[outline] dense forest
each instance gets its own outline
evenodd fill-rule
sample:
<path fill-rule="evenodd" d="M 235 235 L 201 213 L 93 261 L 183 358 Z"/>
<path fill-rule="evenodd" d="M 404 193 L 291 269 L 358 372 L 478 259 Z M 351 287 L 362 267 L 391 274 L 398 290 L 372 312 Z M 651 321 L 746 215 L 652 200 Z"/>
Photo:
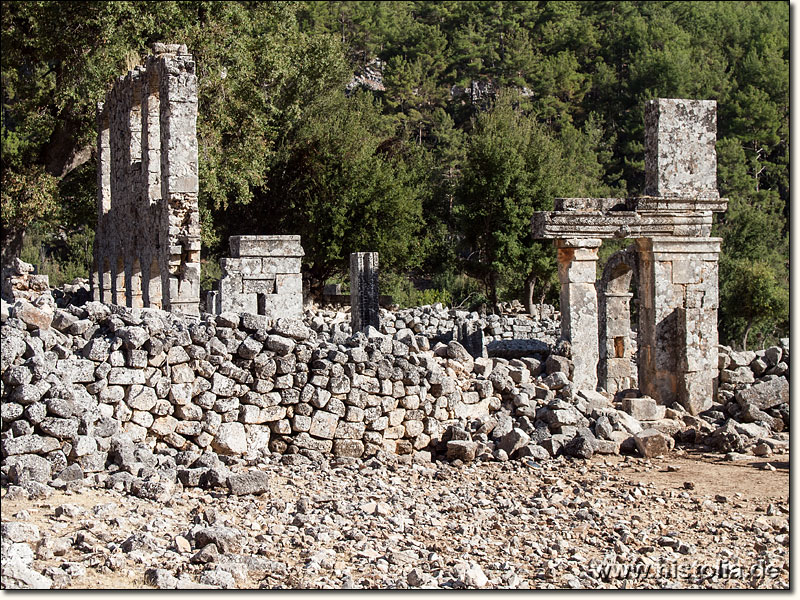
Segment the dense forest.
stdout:
<path fill-rule="evenodd" d="M 730 201 L 727 213 L 715 216 L 715 234 L 724 238 L 720 267 L 720 336 L 723 343 L 759 345 L 788 333 L 789 163 L 789 2 L 502 2 L 498 1 L 294 2 L 2 2 L 2 212 L 4 260 L 19 253 L 58 283 L 89 274 L 95 220 L 95 107 L 115 78 L 140 62 L 153 42 L 186 43 L 196 59 L 199 91 L 198 124 L 205 287 L 211 286 L 231 234 L 301 233 L 306 254 L 304 267 L 314 291 L 327 282 L 345 281 L 350 251 L 379 251 L 383 291 L 405 304 L 439 301 L 470 307 L 523 297 L 527 284 L 536 299 L 558 303 L 553 245 L 530 239 L 531 212 L 551 209 L 554 197 L 636 195 L 644 185 L 643 113 L 645 100 L 657 97 L 716 99 L 718 103 L 718 186 Z M 605 243 L 604 257 L 622 245 Z"/>

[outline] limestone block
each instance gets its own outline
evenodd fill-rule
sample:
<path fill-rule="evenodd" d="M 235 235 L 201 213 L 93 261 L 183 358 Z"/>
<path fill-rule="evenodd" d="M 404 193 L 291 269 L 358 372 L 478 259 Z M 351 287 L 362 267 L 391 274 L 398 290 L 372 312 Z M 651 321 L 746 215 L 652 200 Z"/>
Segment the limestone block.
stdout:
<path fill-rule="evenodd" d="M 672 282 L 675 284 L 691 284 L 702 282 L 703 268 L 704 266 L 703 261 L 689 260 L 674 260 L 672 263 Z"/>
<path fill-rule="evenodd" d="M 302 260 L 300 257 L 276 256 L 266 256 L 261 259 L 262 263 L 261 272 L 267 274 L 288 273 L 286 274 L 300 273 Z"/>
<path fill-rule="evenodd" d="M 749 404 L 754 406 L 761 410 L 765 410 L 784 403 L 789 403 L 789 383 L 785 377 L 779 377 L 779 378 L 757 383 L 751 387 L 740 390 L 736 393 L 736 401 L 743 407 Z"/>
<path fill-rule="evenodd" d="M 714 379 L 715 373 L 709 369 L 705 371 L 691 372 L 682 373 L 678 382 L 678 400 L 690 414 L 695 415 L 711 408 L 715 397 L 714 388 Z"/>
<path fill-rule="evenodd" d="M 716 101 L 708 100 L 666 99 L 660 98 L 645 103 L 645 195 L 667 197 L 673 196 L 688 197 L 718 197 L 716 181 Z"/>
<path fill-rule="evenodd" d="M 301 257 L 305 255 L 301 245 L 301 239 L 299 235 L 274 236 L 231 236 L 230 241 L 231 256 L 238 258 L 247 256 L 260 257 Z"/>
<path fill-rule="evenodd" d="M 275 276 L 275 288 L 277 294 L 286 295 L 301 295 L 302 299 L 302 275 L 298 272 L 296 273 L 277 273 Z"/>
<path fill-rule="evenodd" d="M 326 411 L 316 410 L 312 418 L 312 423 L 309 432 L 312 436 L 332 440 L 336 432 L 339 419 L 338 415 Z"/>
<path fill-rule="evenodd" d="M 634 435 L 634 439 L 638 450 L 641 455 L 646 458 L 652 458 L 658 456 L 667 454 L 671 446 L 674 442 L 661 432 L 654 429 L 648 429 Z"/>
<path fill-rule="evenodd" d="M 273 294 L 275 290 L 275 278 L 261 275 L 252 275 L 250 276 L 243 276 L 242 283 L 242 294 Z"/>
<path fill-rule="evenodd" d="M 653 421 L 663 419 L 665 415 L 666 407 L 657 404 L 654 399 L 647 397 L 641 397 L 639 398 L 625 398 L 623 404 L 623 409 L 636 419 L 640 421 Z"/>

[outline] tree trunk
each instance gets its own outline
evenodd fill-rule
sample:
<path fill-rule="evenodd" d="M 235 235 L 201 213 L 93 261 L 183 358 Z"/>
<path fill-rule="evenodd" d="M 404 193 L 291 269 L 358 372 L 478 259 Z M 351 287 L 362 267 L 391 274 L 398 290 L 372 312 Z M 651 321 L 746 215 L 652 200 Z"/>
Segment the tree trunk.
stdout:
<path fill-rule="evenodd" d="M 747 324 L 744 334 L 743 339 L 743 350 L 747 352 L 747 340 L 748 336 L 753 324 L 753 319 L 750 319 Z"/>
<path fill-rule="evenodd" d="M 539 301 L 540 304 L 544 304 L 545 302 L 546 297 L 549 292 L 551 286 L 550 283 L 546 283 L 542 288 L 540 296 Z"/>
<path fill-rule="evenodd" d="M 495 273 L 491 273 L 489 278 L 490 290 L 489 288 L 490 296 L 490 300 L 493 310 L 495 314 L 499 314 L 499 310 L 497 296 L 497 277 Z"/>
<path fill-rule="evenodd" d="M 535 304 L 533 297 L 534 291 L 538 278 L 531 271 L 526 278 L 525 283 L 525 308 L 529 315 L 533 316 L 533 308 Z"/>
<path fill-rule="evenodd" d="M 24 239 L 25 229 L 17 229 L 7 228 L 3 231 L 2 244 L 2 257 L 1 261 L 3 270 L 10 267 L 14 259 L 20 256 L 21 251 Z"/>

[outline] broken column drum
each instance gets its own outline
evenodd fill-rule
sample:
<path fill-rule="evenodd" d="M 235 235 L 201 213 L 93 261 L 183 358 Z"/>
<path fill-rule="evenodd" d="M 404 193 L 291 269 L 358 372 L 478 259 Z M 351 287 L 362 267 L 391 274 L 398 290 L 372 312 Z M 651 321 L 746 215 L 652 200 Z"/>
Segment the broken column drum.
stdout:
<path fill-rule="evenodd" d="M 154 53 L 142 64 L 118 79 L 97 110 L 98 142 L 97 148 L 98 218 L 93 257 L 92 290 L 94 300 L 133 307 L 153 307 L 185 314 L 198 314 L 200 291 L 200 229 L 198 205 L 198 157 L 196 131 L 197 105 L 197 84 L 194 61 L 184 45 L 155 44 Z"/>
<path fill-rule="evenodd" d="M 720 198 L 716 185 L 716 102 L 707 100 L 655 99 L 645 104 L 645 195 L 623 199 L 603 198 L 555 199 L 555 212 L 535 212 L 531 226 L 536 239 L 553 239 L 558 251 L 561 286 L 562 336 L 570 341 L 574 358 L 576 386 L 618 391 L 635 382 L 630 364 L 635 349 L 629 335 L 631 281 L 637 282 L 638 300 L 638 389 L 665 405 L 677 400 L 694 415 L 710 407 L 714 397 L 717 357 L 718 261 L 721 239 L 710 237 L 713 212 L 725 212 L 728 199 Z M 623 255 L 610 260 L 605 274 L 596 284 L 596 294 L 589 292 L 589 284 L 596 281 L 596 253 L 602 239 L 633 238 L 636 242 Z"/>
<path fill-rule="evenodd" d="M 261 236 L 234 236 L 230 237 L 231 258 L 224 258 L 219 262 L 223 271 L 218 292 L 209 292 L 206 300 L 210 312 L 216 314 L 229 311 L 265 315 L 273 319 L 302 317 L 303 311 L 303 297 L 301 263 L 304 253 L 299 235 L 265 235 Z"/>

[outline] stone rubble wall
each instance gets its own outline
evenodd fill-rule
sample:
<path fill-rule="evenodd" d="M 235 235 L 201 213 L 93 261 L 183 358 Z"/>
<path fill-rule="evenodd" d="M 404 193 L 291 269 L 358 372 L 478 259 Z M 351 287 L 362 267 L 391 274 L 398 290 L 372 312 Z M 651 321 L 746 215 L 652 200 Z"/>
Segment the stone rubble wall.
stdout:
<path fill-rule="evenodd" d="M 261 453 L 300 454 L 312 460 L 331 455 L 345 459 L 389 453 L 425 461 L 440 457 L 461 461 L 523 458 L 546 459 L 559 454 L 586 458 L 596 453 L 639 452 L 649 456 L 666 451 L 676 440 L 707 442 L 728 452 L 784 444 L 773 436 L 788 425 L 788 405 L 763 398 L 788 397 L 787 366 L 788 347 L 755 353 L 748 365 L 768 364 L 758 384 L 727 382 L 720 387 L 728 401 L 702 416 L 691 416 L 678 405 L 657 406 L 651 398 L 638 398 L 615 404 L 609 394 L 575 389 L 570 380 L 573 364 L 562 349 L 536 339 L 538 354 L 515 359 L 473 357 L 453 338 L 459 319 L 474 319 L 494 343 L 537 331 L 557 332 L 556 313 L 536 321 L 524 316 L 488 317 L 432 306 L 382 314 L 381 330 L 348 336 L 349 315 L 338 312 L 339 324 L 328 315 L 309 313 L 305 320 L 271 319 L 259 315 L 227 313 L 192 318 L 154 309 L 135 309 L 93 302 L 45 311 L 21 299 L 2 310 L 2 475 L 10 481 L 65 481 L 93 474 L 113 482 L 139 480 L 148 472 L 136 457 L 153 453 L 254 457 Z M 184 485 L 195 485 L 208 469 L 199 458 L 180 472 Z M 722 373 L 742 373 L 749 355 L 721 354 L 732 358 Z M 731 422 L 734 405 L 752 406 L 735 412 L 746 423 Z"/>
<path fill-rule="evenodd" d="M 393 311 L 380 309 L 380 333 L 408 340 L 415 338 L 416 347 L 421 347 L 426 343 L 422 338 L 426 339 L 429 345 L 438 342 L 447 343 L 453 340 L 459 341 L 459 329 L 465 325 L 471 325 L 481 332 L 490 356 L 511 357 L 538 354 L 540 359 L 545 358 L 550 352 L 550 347 L 557 342 L 560 331 L 560 316 L 553 306 L 548 304 L 536 305 L 533 317 L 526 314 L 486 315 L 482 317 L 479 313 L 445 307 L 439 303 L 436 304 Z M 320 335 L 328 339 L 343 341 L 352 334 L 349 312 L 322 309 L 310 321 L 310 326 Z"/>

